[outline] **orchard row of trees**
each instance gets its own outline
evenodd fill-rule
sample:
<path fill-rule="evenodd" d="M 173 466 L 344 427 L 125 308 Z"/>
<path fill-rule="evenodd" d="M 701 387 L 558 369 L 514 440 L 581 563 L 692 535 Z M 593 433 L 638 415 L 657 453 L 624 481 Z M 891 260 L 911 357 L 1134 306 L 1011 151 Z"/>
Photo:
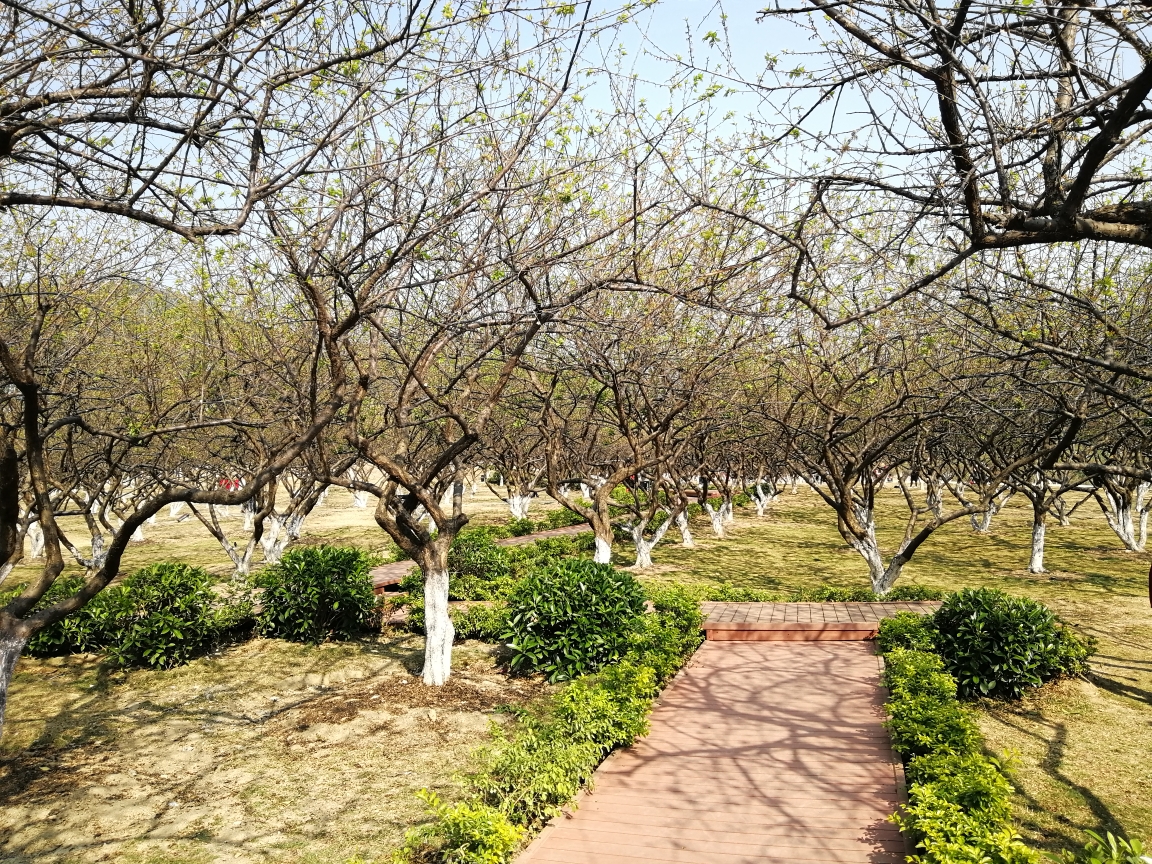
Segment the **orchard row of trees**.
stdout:
<path fill-rule="evenodd" d="M 7 22 L 0 127 L 0 369 L 0 580 L 25 579 L 0 614 L 0 713 L 15 663 L 31 634 L 80 608 L 118 576 L 125 547 L 163 509 L 199 519 L 242 572 L 290 543 L 327 489 L 342 486 L 373 506 L 376 523 L 424 571 L 427 633 L 424 681 L 441 685 L 450 675 L 447 549 L 465 524 L 463 486 L 479 465 L 498 468 L 523 502 L 538 487 L 589 523 L 604 561 L 617 526 L 632 537 L 640 567 L 671 525 L 690 543 L 685 510 L 699 502 L 720 532 L 741 489 L 763 508 L 784 482 L 801 477 L 823 496 L 882 594 L 937 527 L 965 517 L 981 528 L 1010 493 L 1033 501 L 1040 542 L 1047 517 L 1089 495 L 1100 500 L 1130 547 L 1143 543 L 1152 323 L 1144 235 L 1090 226 L 1128 224 L 1143 211 L 1123 205 L 1145 182 L 1131 155 L 1142 143 L 1129 102 L 1148 89 L 1105 70 L 1072 129 L 1047 132 L 1057 189 L 1067 149 L 1085 148 L 1070 191 L 996 222 L 971 195 L 984 191 L 956 138 L 911 155 L 955 167 L 962 181 L 907 193 L 880 176 L 795 172 L 799 163 L 769 125 L 716 138 L 706 77 L 675 80 L 658 108 L 614 65 L 617 32 L 644 4 L 601 11 L 564 4 L 293 1 L 125 4 L 76 0 L 64 5 L 1 3 Z M 875 535 L 875 495 L 886 481 L 903 489 L 910 516 L 900 549 L 880 550 Z M 1060 74 L 1036 85 L 1033 114 L 1069 116 Z M 43 605 L 46 591 L 73 562 L 87 574 L 77 594 Z M 860 79 L 851 63 L 874 69 L 867 55 L 846 53 L 838 88 Z M 1058 37 L 1100 51 L 1088 17 L 1078 32 Z M 899 54 L 888 68 L 921 72 L 925 57 Z M 1050 212 L 1077 230 L 1035 227 Z M 222 508 L 239 508 L 247 527 L 238 533 Z M 960 202 L 981 234 L 956 221 Z"/>

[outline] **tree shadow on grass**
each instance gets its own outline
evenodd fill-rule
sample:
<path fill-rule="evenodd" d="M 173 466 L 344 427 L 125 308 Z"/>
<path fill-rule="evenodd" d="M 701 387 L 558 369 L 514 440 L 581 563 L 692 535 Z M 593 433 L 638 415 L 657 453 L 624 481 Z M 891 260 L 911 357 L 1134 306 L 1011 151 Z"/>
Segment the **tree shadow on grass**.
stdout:
<path fill-rule="evenodd" d="M 1126 835 L 1126 831 L 1106 803 L 1085 786 L 1071 779 L 1063 769 L 1068 743 L 1068 730 L 1066 724 L 1038 718 L 1041 730 L 1051 730 L 1051 736 L 1027 728 L 1012 711 L 1001 710 L 994 713 L 998 721 L 1024 736 L 1043 743 L 1046 750 L 1038 766 L 1048 779 L 1080 800 L 1092 815 L 1093 824 L 1077 822 L 1063 813 L 1053 812 L 1043 801 L 1014 784 L 1019 798 L 1026 802 L 1033 813 L 1047 813 L 1060 827 L 1056 829 L 1025 818 L 1022 824 L 1041 840 L 1038 845 L 1049 851 L 1080 851 L 1086 839 L 1085 830 L 1093 830 L 1100 834 L 1109 831 L 1118 835 Z"/>

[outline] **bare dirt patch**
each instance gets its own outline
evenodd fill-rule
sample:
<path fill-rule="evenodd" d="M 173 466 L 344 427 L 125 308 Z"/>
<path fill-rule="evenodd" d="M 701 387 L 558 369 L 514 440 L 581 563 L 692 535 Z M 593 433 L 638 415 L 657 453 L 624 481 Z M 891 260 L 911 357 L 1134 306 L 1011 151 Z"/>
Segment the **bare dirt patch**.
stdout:
<path fill-rule="evenodd" d="M 20 661 L 0 761 L 0 860 L 13 863 L 118 861 L 130 864 L 227 862 L 295 862 L 343 864 L 357 855 L 380 861 L 425 814 L 414 792 L 425 787 L 450 796 L 475 747 L 488 739 L 490 722 L 501 722 L 500 706 L 537 698 L 545 688 L 532 680 L 506 678 L 497 667 L 492 647 L 470 642 L 457 647 L 452 681 L 443 688 L 426 688 L 414 674 L 421 662 L 419 637 L 400 633 L 374 642 L 311 647 L 258 639 L 169 672 L 111 673 L 93 657 Z"/>

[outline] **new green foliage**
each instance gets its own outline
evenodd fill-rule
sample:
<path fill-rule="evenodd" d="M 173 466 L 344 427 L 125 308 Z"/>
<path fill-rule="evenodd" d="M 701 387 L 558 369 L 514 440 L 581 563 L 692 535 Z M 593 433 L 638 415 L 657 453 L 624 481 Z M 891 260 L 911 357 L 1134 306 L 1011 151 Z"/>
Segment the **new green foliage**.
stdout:
<path fill-rule="evenodd" d="M 889 618 L 883 619 L 879 625 L 877 641 L 880 652 L 886 653 L 898 648 L 930 652 L 935 651 L 934 629 L 931 617 L 906 611 L 902 611 Z"/>
<path fill-rule="evenodd" d="M 910 784 L 908 804 L 894 818 L 921 851 L 909 859 L 918 864 L 1035 864 L 1039 857 L 1015 836 L 1009 822 L 1010 787 L 995 763 L 980 752 L 981 740 L 975 723 L 956 699 L 956 682 L 945 670 L 941 657 L 931 653 L 896 647 L 885 652 L 885 682 L 890 692 L 887 722 L 895 748 L 906 761 Z"/>
<path fill-rule="evenodd" d="M 977 695 L 1019 698 L 1026 688 L 1038 686 L 1053 677 L 1084 671 L 1090 649 L 1044 605 L 1028 598 L 1012 596 L 998 590 L 982 588 L 961 590 L 949 596 L 934 617 L 935 644 L 949 671 L 957 680 L 959 694 L 963 697 Z"/>
<path fill-rule="evenodd" d="M 469 802 L 446 804 L 434 793 L 423 790 L 416 794 L 426 803 L 435 820 L 431 824 L 410 834 L 403 849 L 394 856 L 394 860 L 401 862 L 441 862 L 445 864 L 502 864 L 516 847 L 523 832 L 521 828 L 511 824 L 503 813 L 484 804 Z"/>
<path fill-rule="evenodd" d="M 244 601 L 233 602 L 213 589 L 212 576 L 202 569 L 179 563 L 157 563 L 136 571 L 117 584 L 105 589 L 77 612 L 37 632 L 28 643 L 28 653 L 38 656 L 105 651 L 116 665 L 167 668 L 188 662 L 217 643 L 224 634 L 244 626 L 250 610 Z M 58 579 L 37 606 L 41 609 L 75 593 L 84 582 L 80 576 Z"/>
<path fill-rule="evenodd" d="M 1060 864 L 1149 864 L 1152 858 L 1146 855 L 1143 844 L 1137 839 L 1117 837 L 1108 831 L 1104 836 L 1092 831 L 1088 831 L 1089 840 L 1079 855 L 1066 850 L 1061 856 L 1048 856 Z"/>
<path fill-rule="evenodd" d="M 318 643 L 326 639 L 352 639 L 379 628 L 381 607 L 373 591 L 369 570 L 377 561 L 371 554 L 357 548 L 322 545 L 313 547 L 299 547 L 289 550 L 278 563 L 262 570 L 252 581 L 260 591 L 257 626 L 261 635 L 299 642 Z"/>
<path fill-rule="evenodd" d="M 579 559 L 570 559 L 531 573 L 516 586 L 509 598 L 509 633 L 513 654 L 511 665 L 514 670 L 542 672 L 552 682 L 567 680 L 598 669 L 621 658 L 644 607 L 644 595 L 639 583 L 629 574 L 605 565 Z"/>

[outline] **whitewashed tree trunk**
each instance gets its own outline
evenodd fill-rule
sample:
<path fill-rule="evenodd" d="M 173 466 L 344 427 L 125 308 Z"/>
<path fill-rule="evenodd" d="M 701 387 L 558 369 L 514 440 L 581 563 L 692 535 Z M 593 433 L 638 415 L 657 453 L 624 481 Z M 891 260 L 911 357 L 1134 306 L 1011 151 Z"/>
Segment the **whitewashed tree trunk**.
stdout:
<path fill-rule="evenodd" d="M 532 499 L 530 495 L 521 495 L 517 493 L 510 493 L 507 498 L 506 502 L 511 514 L 514 519 L 527 519 Z"/>
<path fill-rule="evenodd" d="M 274 564 L 280 560 L 290 538 L 286 530 L 285 517 L 274 514 L 270 514 L 264 522 L 264 531 L 260 539 L 260 544 L 262 548 L 265 563 Z"/>
<path fill-rule="evenodd" d="M 726 496 L 720 507 L 720 513 L 724 524 L 734 524 L 735 521 L 733 504 L 730 496 Z"/>
<path fill-rule="evenodd" d="M 449 613 L 449 574 L 446 568 L 442 567 L 426 573 L 424 583 L 425 617 L 425 658 L 422 679 L 427 686 L 442 686 L 450 677 L 452 645 L 455 631 Z"/>
<path fill-rule="evenodd" d="M 598 532 L 595 538 L 595 548 L 593 561 L 596 563 L 605 564 L 611 563 L 611 546 L 612 548 L 611 536 L 603 537 Z"/>
<path fill-rule="evenodd" d="M 41 527 L 38 521 L 30 523 L 27 531 L 27 535 L 30 543 L 30 559 L 38 559 L 44 557 L 45 538 Z"/>
<path fill-rule="evenodd" d="M 184 502 L 173 502 L 168 505 L 168 512 L 169 518 L 174 519 L 178 516 L 185 505 Z"/>
<path fill-rule="evenodd" d="M 142 529 L 142 525 L 136 528 L 132 534 L 130 538 L 132 542 L 144 542 L 146 538 Z"/>
<path fill-rule="evenodd" d="M 353 506 L 358 509 L 366 509 L 368 504 L 369 497 L 369 493 L 359 490 L 351 490 Z"/>
<path fill-rule="evenodd" d="M 857 521 L 865 528 L 865 535 L 862 539 L 850 534 L 847 539 L 850 546 L 862 556 L 867 564 L 873 591 L 880 596 L 888 593 L 899 577 L 905 562 L 901 553 L 897 553 L 890 564 L 885 566 L 876 537 L 874 516 L 870 508 L 854 505 L 854 510 Z"/>
<path fill-rule="evenodd" d="M 1036 574 L 1045 573 L 1044 560 L 1046 525 L 1046 518 L 1043 512 L 1034 513 L 1031 541 L 1031 553 L 1028 571 Z"/>
<path fill-rule="evenodd" d="M 793 476 L 790 480 L 791 494 L 798 494 L 799 488 L 799 477 Z"/>
<path fill-rule="evenodd" d="M 981 534 L 989 534 L 990 530 L 992 519 L 1001 512 L 1016 492 L 1012 491 L 1005 497 L 999 500 L 994 497 L 990 502 L 988 509 L 981 513 L 973 513 L 969 516 L 973 532 Z"/>
<path fill-rule="evenodd" d="M 0 736 L 3 732 L 9 686 L 14 673 L 16 664 L 27 642 L 27 637 L 10 633 L 0 635 Z"/>
<path fill-rule="evenodd" d="M 1136 524 L 1133 511 L 1132 502 L 1128 497 L 1108 490 L 1106 496 L 1108 506 L 1102 508 L 1108 524 L 1124 545 L 1126 550 L 1136 552 L 1144 552 L 1144 546 L 1137 534 Z"/>
<path fill-rule="evenodd" d="M 761 485 L 758 481 L 752 488 L 752 500 L 759 518 L 763 517 L 768 506 L 772 504 L 778 495 L 778 492 L 766 493 Z"/>
<path fill-rule="evenodd" d="M 677 515 L 675 522 L 681 534 L 682 540 L 682 546 L 685 548 L 695 548 L 693 537 L 690 529 L 688 517 L 686 511 L 682 510 Z"/>
<path fill-rule="evenodd" d="M 98 568 L 103 565 L 107 555 L 104 538 L 102 534 L 94 533 L 92 536 L 90 566 L 94 569 Z"/>
<path fill-rule="evenodd" d="M 723 505 L 718 509 L 714 509 L 708 501 L 703 501 L 703 507 L 710 520 L 712 529 L 716 538 L 721 539 L 725 539 L 725 534 L 723 512 Z"/>
<path fill-rule="evenodd" d="M 651 551 L 662 540 L 672 523 L 672 519 L 666 519 L 658 528 L 657 528 L 650 540 L 644 537 L 644 532 L 648 520 L 643 520 L 634 525 L 629 526 L 636 552 L 636 558 L 635 569 L 645 569 L 652 566 Z"/>

